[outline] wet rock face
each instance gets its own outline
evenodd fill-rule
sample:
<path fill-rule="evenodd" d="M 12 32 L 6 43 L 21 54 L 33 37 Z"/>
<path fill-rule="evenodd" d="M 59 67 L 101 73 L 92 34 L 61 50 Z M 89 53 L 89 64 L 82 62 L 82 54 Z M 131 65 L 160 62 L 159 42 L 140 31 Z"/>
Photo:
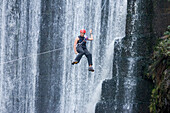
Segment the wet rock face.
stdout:
<path fill-rule="evenodd" d="M 100 113 L 104 112 L 108 113 L 115 112 L 129 112 L 134 113 L 143 111 L 144 112 L 149 112 L 149 108 L 148 107 L 150 102 L 149 101 L 152 87 L 152 83 L 143 79 L 142 77 L 143 73 L 143 70 L 148 63 L 149 62 L 149 58 L 152 52 L 152 47 L 154 43 L 154 39 L 152 35 L 153 33 L 152 24 L 153 16 L 153 4 L 151 0 L 139 0 L 134 1 L 128 0 L 127 18 L 126 23 L 127 21 L 126 28 L 126 36 L 121 42 L 117 41 L 115 45 L 114 61 L 113 66 L 113 78 L 110 80 L 106 80 L 103 84 L 101 102 L 97 104 L 96 111 L 96 113 Z"/>
<path fill-rule="evenodd" d="M 170 1 L 166 0 L 152 0 L 153 6 L 153 23 L 152 21 L 153 32 L 158 36 L 162 36 L 163 32 L 165 31 L 167 27 L 170 23 Z"/>
<path fill-rule="evenodd" d="M 143 79 L 144 70 L 149 64 L 150 60 L 153 50 L 153 46 L 155 43 L 155 38 L 162 35 L 166 28 L 170 22 L 170 15 L 168 14 L 170 10 L 170 3 L 166 0 L 143 0 L 135 1 L 128 0 L 127 19 L 126 32 L 126 36 L 121 42 L 117 42 L 115 49 L 114 57 L 113 70 L 113 77 L 111 80 L 107 80 L 103 83 L 102 88 L 102 92 L 101 101 L 97 105 L 96 109 L 96 113 L 100 113 L 107 112 L 105 113 L 118 112 L 123 112 L 127 111 L 132 113 L 141 112 L 149 112 L 149 107 L 150 101 L 149 103 L 152 87 L 153 89 L 153 84 Z M 129 80 L 129 84 L 125 81 Z M 131 69 L 131 72 L 128 70 Z M 137 4 L 137 8 L 135 8 L 136 6 Z M 126 91 L 129 90 L 130 92 Z"/>

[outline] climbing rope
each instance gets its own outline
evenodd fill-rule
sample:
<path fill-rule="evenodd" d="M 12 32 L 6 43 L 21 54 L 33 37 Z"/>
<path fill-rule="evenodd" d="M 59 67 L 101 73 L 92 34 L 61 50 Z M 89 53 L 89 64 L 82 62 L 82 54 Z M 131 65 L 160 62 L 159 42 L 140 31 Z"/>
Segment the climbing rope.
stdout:
<path fill-rule="evenodd" d="M 1 62 L 0 64 L 5 64 L 15 62 L 21 60 L 23 60 L 30 57 L 35 56 L 39 56 L 45 54 L 46 54 L 57 51 L 65 49 L 63 48 L 57 48 L 59 49 L 55 49 L 43 52 L 36 54 L 30 54 L 25 57 L 23 57 L 16 59 L 4 62 Z M 69 48 L 71 47 L 67 47 L 65 48 Z"/>
<path fill-rule="evenodd" d="M 105 1 L 101 9 L 101 12 L 106 4 L 106 1 L 108 0 L 105 0 Z"/>

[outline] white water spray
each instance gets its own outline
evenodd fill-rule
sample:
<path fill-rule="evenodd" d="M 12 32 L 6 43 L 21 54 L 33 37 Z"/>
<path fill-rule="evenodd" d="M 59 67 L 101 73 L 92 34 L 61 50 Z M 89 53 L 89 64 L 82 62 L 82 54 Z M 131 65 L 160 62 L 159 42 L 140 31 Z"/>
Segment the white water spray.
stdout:
<path fill-rule="evenodd" d="M 106 42 L 103 48 L 100 44 L 100 33 L 101 25 L 100 26 L 101 20 L 101 10 L 105 10 L 99 1 L 84 1 L 86 5 L 80 5 L 80 1 L 76 0 L 77 1 L 70 1 L 68 0 L 66 8 L 66 23 L 66 32 L 65 37 L 70 37 L 65 39 L 64 43 L 66 48 L 68 44 L 73 46 L 75 38 L 79 35 L 79 30 L 83 28 L 89 30 L 93 25 L 93 31 L 94 39 L 92 42 L 88 42 L 87 47 L 92 54 L 95 72 L 94 73 L 88 72 L 87 58 L 83 57 L 78 65 L 71 66 L 71 60 L 69 59 L 74 59 L 75 57 L 74 53 L 73 48 L 66 49 L 64 52 L 64 69 L 62 81 L 62 88 L 60 104 L 60 113 L 95 113 L 95 107 L 100 98 L 102 82 L 106 79 L 111 79 L 112 75 L 112 70 L 114 50 L 114 44 L 116 40 L 121 40 L 125 35 L 126 16 L 127 10 L 127 0 L 118 0 L 114 1 L 112 0 L 108 0 L 109 5 L 104 7 L 109 7 L 108 14 L 108 21 L 107 30 L 107 35 L 101 38 L 106 38 Z M 104 51 L 101 55 L 100 51 Z M 90 31 L 87 31 L 87 36 Z M 82 2 L 81 0 L 81 4 L 83 4 Z M 89 21 L 89 17 L 91 20 Z M 103 3 L 106 4 L 108 3 Z"/>

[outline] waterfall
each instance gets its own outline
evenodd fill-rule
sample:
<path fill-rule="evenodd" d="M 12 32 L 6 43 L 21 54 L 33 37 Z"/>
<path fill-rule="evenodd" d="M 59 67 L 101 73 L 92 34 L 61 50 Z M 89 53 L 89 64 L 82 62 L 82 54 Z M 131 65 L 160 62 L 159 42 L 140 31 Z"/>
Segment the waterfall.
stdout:
<path fill-rule="evenodd" d="M 1 44 L 0 42 L 1 45 L 0 51 L 1 53 L 0 57 L 1 61 L 0 59 L 1 63 L 4 61 L 4 40 L 5 36 L 4 38 L 5 32 L 5 10 L 4 12 L 5 8 L 5 4 L 6 4 L 4 0 L 2 3 L 1 1 L 1 8 L 2 6 L 1 12 L 2 16 L 1 14 L 1 23 L 0 21 L 1 24 L 0 25 L 2 26 L 0 30 L 1 38 L 0 37 L 1 41 L 0 40 Z M 0 71 L 1 75 L 0 73 L 1 77 L 0 75 L 0 92 L 4 92 L 3 91 L 3 79 L 4 81 L 3 76 L 3 72 L 4 66 L 5 65 L 1 64 Z M 0 100 L 0 106 L 2 106 L 0 109 L 2 112 L 4 108 L 4 105 L 3 107 L 4 103 L 3 103 L 2 98 L 3 94 L 1 93 L 0 94 L 0 98 L 1 102 Z M 3 20 L 3 24 L 2 22 Z"/>
<path fill-rule="evenodd" d="M 112 1 L 114 0 L 91 1 L 86 1 L 73 0 L 75 1 L 68 0 L 66 3 L 66 12 L 65 16 L 66 20 L 65 24 L 66 24 L 65 28 L 66 32 L 64 34 L 64 47 L 65 47 L 63 55 L 64 57 L 64 62 L 62 83 L 62 87 L 60 103 L 60 113 L 95 113 L 95 107 L 97 103 L 100 99 L 102 82 L 106 79 L 110 79 L 112 76 L 112 70 L 114 50 L 114 45 L 116 40 L 121 40 L 125 35 L 126 16 L 127 8 L 127 0 L 120 0 Z M 85 34 L 89 35 L 89 28 L 93 30 L 94 39 L 92 42 L 88 42 L 87 46 L 88 50 L 92 53 L 94 67 L 95 71 L 94 73 L 88 72 L 87 59 L 83 56 L 79 64 L 72 66 L 71 62 L 75 57 L 73 49 L 73 44 L 75 39 L 79 34 L 79 29 L 85 28 L 88 32 Z"/>
<path fill-rule="evenodd" d="M 135 73 L 138 58 L 136 58 L 137 50 L 135 45 L 137 40 L 136 29 L 139 11 L 138 6 L 139 6 L 138 1 L 132 2 L 125 0 L 53 0 L 0 0 L 0 82 L 0 113 L 82 113 L 93 113 L 100 109 L 96 107 L 101 107 L 104 111 L 127 112 L 133 112 L 135 99 L 138 82 Z M 87 59 L 84 55 L 79 63 L 71 66 L 71 62 L 76 56 L 73 49 L 74 39 L 81 34 L 78 32 L 83 28 L 87 30 L 86 36 L 90 37 L 90 30 L 92 28 L 94 40 L 87 42 L 87 47 L 92 55 L 94 72 L 89 72 Z M 102 94 L 103 90 L 108 90 L 111 96 L 108 96 L 108 103 L 112 101 L 113 102 L 112 106 L 97 106 L 101 104 L 107 105 L 107 102 L 103 102 L 107 95 Z M 129 40 L 126 36 L 126 28 L 129 24 L 131 39 Z M 133 12 L 131 16 L 131 23 L 127 23 L 127 11 Z M 129 10 L 127 9 L 128 3 L 132 4 L 133 9 Z M 111 85 L 105 85 L 109 80 L 113 80 Z M 123 55 L 128 58 L 123 59 Z M 110 88 L 112 86 L 114 90 Z"/>
<path fill-rule="evenodd" d="M 0 53 L 1 51 L 0 59 L 1 57 L 0 64 L 0 69 L 1 73 L 0 78 L 0 112 L 3 113 L 31 113 L 35 112 L 35 97 L 36 81 L 38 73 L 37 68 L 37 62 L 38 42 L 39 37 L 40 17 L 39 18 L 40 10 L 40 0 L 25 1 L 21 1 L 15 0 L 11 1 L 1 0 L 1 22 L 0 20 L 1 28 L 1 33 L 0 38 L 1 44 Z"/>

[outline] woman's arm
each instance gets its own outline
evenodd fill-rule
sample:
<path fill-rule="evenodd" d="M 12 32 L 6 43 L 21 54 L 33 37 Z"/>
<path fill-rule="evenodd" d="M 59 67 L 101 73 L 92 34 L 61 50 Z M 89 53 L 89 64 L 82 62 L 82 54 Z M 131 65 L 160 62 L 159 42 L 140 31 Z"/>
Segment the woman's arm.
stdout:
<path fill-rule="evenodd" d="M 93 40 L 92 29 L 90 29 L 90 38 L 87 39 L 89 40 Z"/>
<path fill-rule="evenodd" d="M 76 47 L 77 43 L 79 39 L 78 36 L 75 40 L 74 45 L 74 51 L 76 55 L 78 53 L 76 49 Z"/>

